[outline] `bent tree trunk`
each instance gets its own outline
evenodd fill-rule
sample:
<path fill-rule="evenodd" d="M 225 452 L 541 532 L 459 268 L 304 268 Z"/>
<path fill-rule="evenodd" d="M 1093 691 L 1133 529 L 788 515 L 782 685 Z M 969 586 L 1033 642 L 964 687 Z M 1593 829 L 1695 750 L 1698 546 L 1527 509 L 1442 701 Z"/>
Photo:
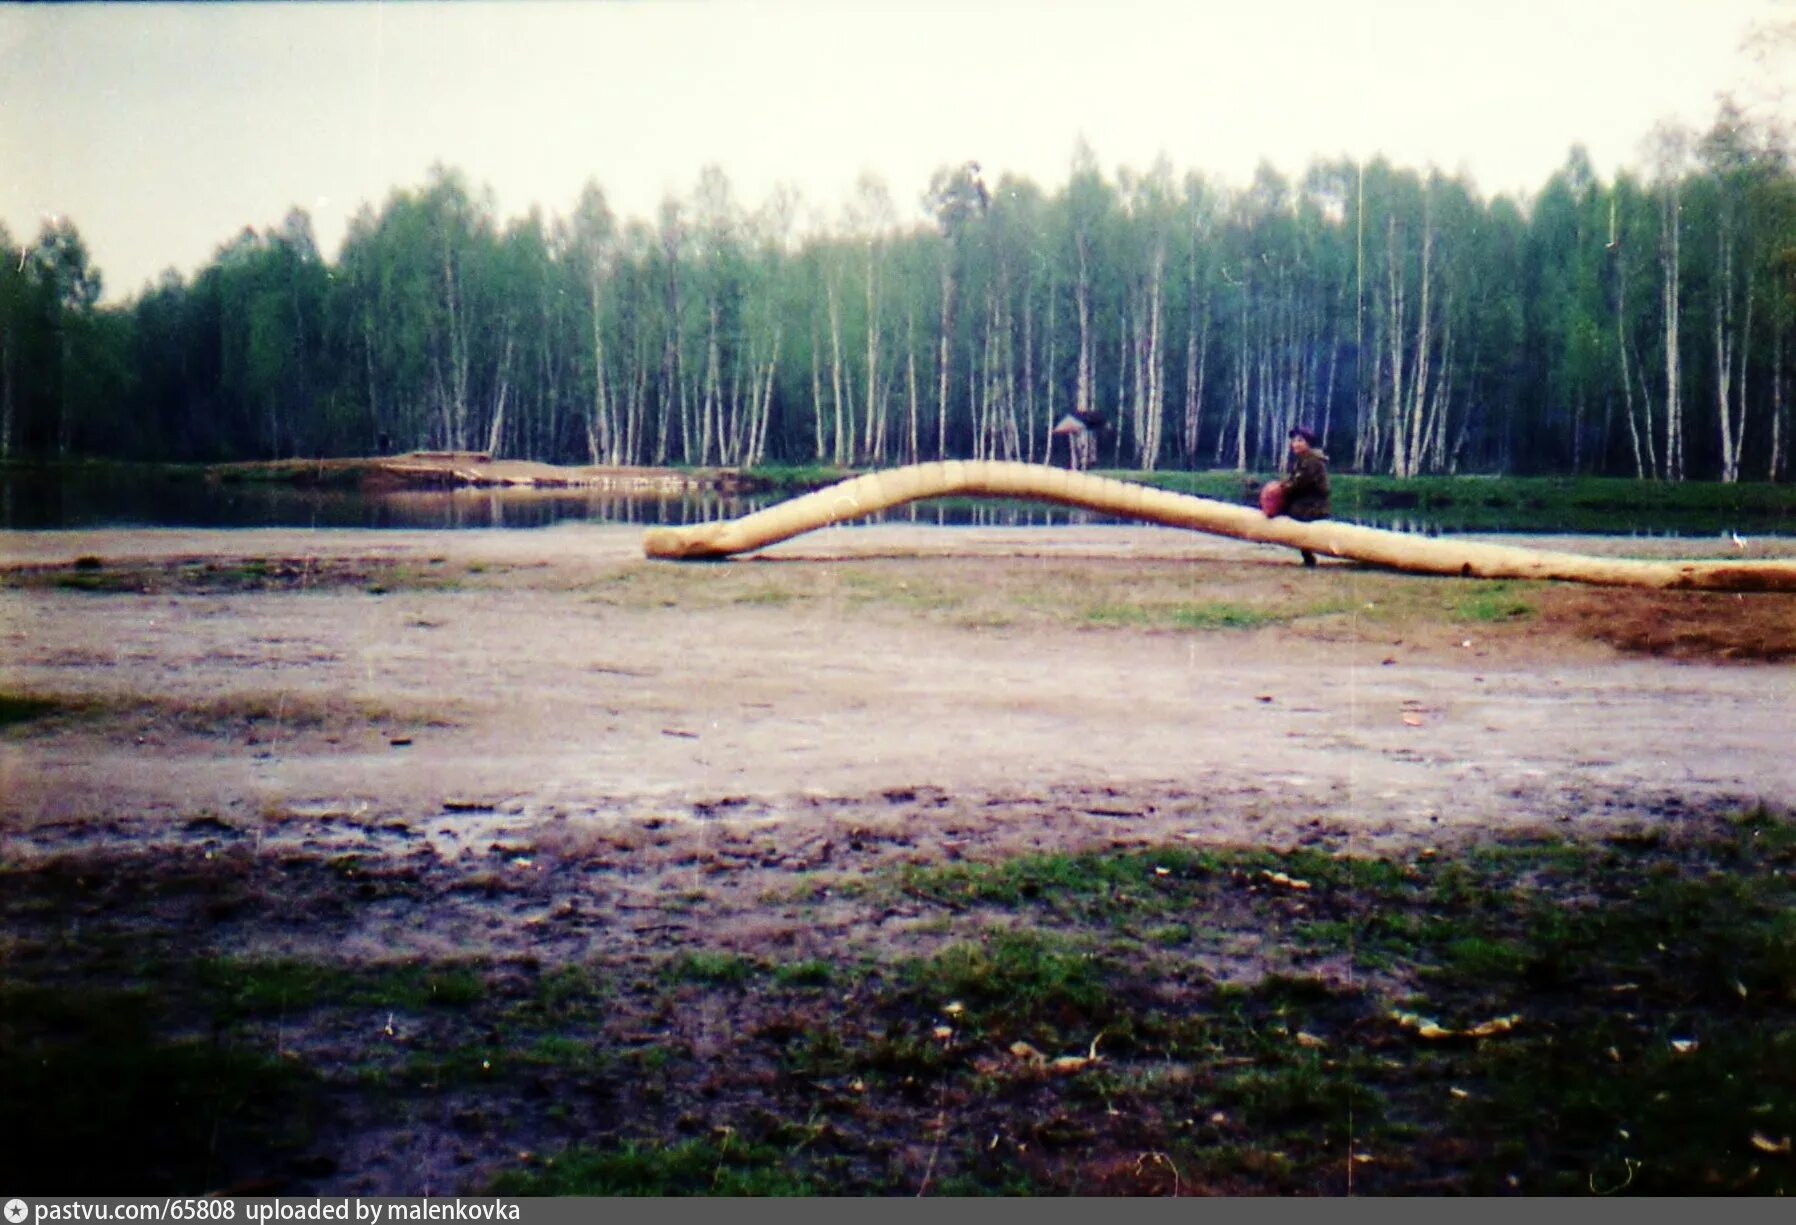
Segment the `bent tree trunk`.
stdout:
<path fill-rule="evenodd" d="M 1327 520 L 1304 524 L 1287 518 L 1267 519 L 1259 510 L 1058 468 L 1011 462 L 950 461 L 915 465 L 865 474 L 732 521 L 649 530 L 643 544 L 648 558 L 713 561 L 915 501 L 948 496 L 998 497 L 1045 501 L 1166 526 L 1196 530 L 1247 541 L 1279 545 L 1413 573 L 1468 577 L 1573 581 L 1602 585 L 1740 591 L 1796 591 L 1796 561 L 1647 561 L 1603 558 L 1466 541 L 1422 537 Z"/>

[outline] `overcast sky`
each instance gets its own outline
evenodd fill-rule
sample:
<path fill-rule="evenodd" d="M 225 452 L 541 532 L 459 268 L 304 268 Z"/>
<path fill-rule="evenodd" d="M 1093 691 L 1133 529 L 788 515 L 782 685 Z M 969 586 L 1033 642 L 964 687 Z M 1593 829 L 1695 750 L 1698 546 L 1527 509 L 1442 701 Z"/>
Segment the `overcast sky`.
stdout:
<path fill-rule="evenodd" d="M 16 242 L 29 242 L 49 214 L 73 218 L 117 301 L 170 267 L 188 276 L 242 226 L 271 227 L 295 204 L 311 213 L 324 252 L 334 257 L 350 214 L 445 162 L 495 190 L 501 216 L 569 212 L 583 182 L 596 178 L 619 214 L 649 217 L 663 196 L 689 194 L 703 165 L 720 164 L 751 208 L 782 180 L 832 219 L 863 170 L 883 176 L 907 223 L 934 167 L 977 158 L 991 181 L 1016 171 L 1051 191 L 1063 183 L 1076 141 L 1087 140 L 1104 168 L 1148 168 L 1156 157 L 1243 183 L 1262 159 L 1295 174 L 1316 156 L 1373 157 L 1469 174 L 1484 194 L 1533 192 L 1580 142 L 1604 176 L 1639 161 L 1643 138 L 1661 118 L 1706 125 L 1720 91 L 1766 96 L 1766 71 L 1741 49 L 1754 21 L 1796 18 L 1788 0 L 984 0 L 876 4 L 845 0 L 666 0 L 632 3 L 525 3 L 0 5 L 0 218 Z"/>

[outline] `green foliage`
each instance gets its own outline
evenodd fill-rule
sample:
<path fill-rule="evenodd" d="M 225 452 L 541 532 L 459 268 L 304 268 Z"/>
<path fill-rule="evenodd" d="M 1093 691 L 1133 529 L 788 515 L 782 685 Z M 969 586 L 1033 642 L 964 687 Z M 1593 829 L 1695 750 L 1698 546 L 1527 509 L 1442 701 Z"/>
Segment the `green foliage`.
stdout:
<path fill-rule="evenodd" d="M 428 447 L 484 450 L 563 462 L 750 467 L 775 490 L 811 486 L 853 469 L 935 458 L 1069 459 L 1048 429 L 1072 407 L 1100 409 L 1110 421 L 1096 456 L 1107 467 L 1238 470 L 1199 482 L 1208 494 L 1238 499 L 1243 474 L 1271 475 L 1298 420 L 1320 428 L 1336 468 L 1400 477 L 1392 502 L 1426 498 L 1414 478 L 1477 471 L 1764 479 L 1788 475 L 1792 429 L 1771 423 L 1796 294 L 1788 270 L 1796 175 L 1772 135 L 1724 103 L 1690 162 L 1600 181 L 1580 149 L 1527 200 L 1482 197 L 1466 179 L 1371 162 L 1319 161 L 1294 180 L 1265 167 L 1245 189 L 1227 190 L 1165 164 L 1106 175 L 1095 152 L 1081 146 L 1060 192 L 1012 177 L 989 185 L 975 164 L 941 166 L 910 213 L 893 205 L 919 188 L 864 183 L 844 230 L 794 235 L 782 210 L 751 211 L 715 169 L 648 218 L 619 219 L 593 183 L 566 218 L 499 218 L 493 194 L 447 166 L 355 214 L 339 256 L 325 260 L 304 211 L 229 239 L 191 280 L 172 275 L 122 308 L 99 305 L 100 278 L 73 223 L 57 220 L 24 246 L 0 233 L 1 391 L 0 454 L 287 459 Z M 1713 325 L 1737 353 L 1723 419 Z M 1676 392 L 1684 419 L 1674 431 L 1666 413 Z M 1667 302 L 1684 313 L 1674 344 Z"/>

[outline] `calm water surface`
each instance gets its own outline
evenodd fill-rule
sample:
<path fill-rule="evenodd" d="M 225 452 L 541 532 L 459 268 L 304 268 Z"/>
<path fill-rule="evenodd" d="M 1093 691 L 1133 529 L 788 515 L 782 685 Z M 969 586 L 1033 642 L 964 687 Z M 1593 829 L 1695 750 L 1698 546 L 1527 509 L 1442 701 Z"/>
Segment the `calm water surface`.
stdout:
<path fill-rule="evenodd" d="M 732 518 L 784 500 L 782 495 L 725 496 L 712 491 L 676 496 L 623 495 L 581 490 L 480 489 L 380 491 L 302 489 L 283 485 L 210 482 L 183 476 L 120 470 L 99 476 L 71 472 L 0 474 L 0 530 L 45 530 L 114 527 L 267 527 L 399 529 L 539 528 L 571 519 L 635 525 L 678 525 Z M 1413 509 L 1340 516 L 1351 521 L 1429 535 L 1459 532 L 1588 533 L 1651 536 L 1710 536 L 1732 531 L 1760 535 L 1789 533 L 1795 526 L 1777 517 L 1708 514 L 1572 515 L 1511 510 L 1420 514 Z M 1025 527 L 1119 522 L 1109 517 L 1036 503 L 995 500 L 942 499 L 910 505 L 875 517 L 879 520 L 953 526 Z"/>

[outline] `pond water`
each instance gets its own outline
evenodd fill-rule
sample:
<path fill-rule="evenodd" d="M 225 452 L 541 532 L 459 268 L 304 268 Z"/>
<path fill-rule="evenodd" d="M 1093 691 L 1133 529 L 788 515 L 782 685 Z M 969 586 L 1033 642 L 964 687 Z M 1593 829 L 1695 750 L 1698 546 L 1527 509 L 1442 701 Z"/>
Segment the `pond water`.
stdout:
<path fill-rule="evenodd" d="M 118 469 L 99 473 L 39 470 L 0 472 L 0 531 L 114 527 L 339 527 L 381 529 L 537 528 L 572 519 L 638 525 L 678 525 L 732 518 L 773 504 L 787 495 L 724 495 L 714 492 L 671 495 L 604 493 L 588 490 L 486 489 L 372 491 L 301 488 L 283 484 L 233 483 L 197 479 L 191 474 Z M 1407 509 L 1357 512 L 1337 504 L 1340 519 L 1428 535 L 1459 533 L 1580 533 L 1678 537 L 1710 536 L 1735 531 L 1753 536 L 1796 532 L 1796 523 L 1783 516 L 1720 512 L 1589 512 L 1470 508 L 1431 513 Z M 898 508 L 876 519 L 948 526 L 1024 527 L 1120 522 L 1106 516 L 1037 503 L 1003 500 L 939 499 Z"/>

